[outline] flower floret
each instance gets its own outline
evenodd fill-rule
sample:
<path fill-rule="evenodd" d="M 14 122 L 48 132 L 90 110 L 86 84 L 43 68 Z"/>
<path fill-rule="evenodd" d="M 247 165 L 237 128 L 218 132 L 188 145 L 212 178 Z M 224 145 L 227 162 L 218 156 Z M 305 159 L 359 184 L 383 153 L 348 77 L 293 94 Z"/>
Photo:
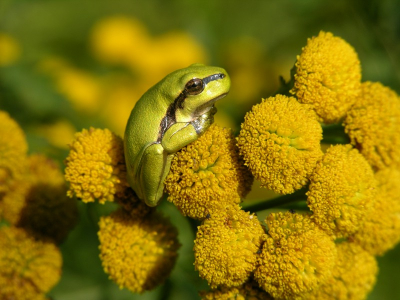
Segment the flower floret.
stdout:
<path fill-rule="evenodd" d="M 307 203 L 313 214 L 314 221 L 325 231 L 338 237 L 346 237 L 357 231 L 360 226 L 364 221 L 366 215 L 373 205 L 373 198 L 376 192 L 376 181 L 371 167 L 360 153 L 350 145 L 336 145 L 329 148 L 322 159 L 318 164 L 314 172 L 311 177 L 309 189 L 307 193 Z"/>
<path fill-rule="evenodd" d="M 17 299 L 21 300 L 44 299 L 44 294 L 48 292 L 59 280 L 61 275 L 62 257 L 59 249 L 53 243 L 36 239 L 27 234 L 24 230 L 13 227 L 7 227 L 3 226 L 0 230 L 0 299 Z"/>
<path fill-rule="evenodd" d="M 400 167 L 400 136 L 398 132 L 400 127 L 400 98 L 394 91 L 378 82 L 364 82 L 361 86 L 361 93 L 356 102 L 348 113 L 344 123 L 345 127 L 345 132 L 349 135 L 352 144 L 359 149 L 362 154 L 375 169 L 380 169 L 393 166 Z"/>
<path fill-rule="evenodd" d="M 322 136 L 322 130 L 315 114 L 308 105 L 303 105 L 297 102 L 295 98 L 278 95 L 275 97 L 271 97 L 254 106 L 251 111 L 247 113 L 238 138 L 238 145 L 245 162 L 255 177 L 261 181 L 262 186 L 283 194 L 289 194 L 302 187 L 308 182 L 308 178 L 322 154 L 320 143 Z"/>
<path fill-rule="evenodd" d="M 265 291 L 275 298 L 280 299 L 302 299 L 303 294 L 316 288 L 323 283 L 331 276 L 333 268 L 336 262 L 336 249 L 333 240 L 324 232 L 316 226 L 309 215 L 304 215 L 296 213 L 287 212 L 285 213 L 270 213 L 266 219 L 268 231 L 263 237 L 263 245 L 254 274 L 254 278 Z"/>
<path fill-rule="evenodd" d="M 366 216 L 365 221 L 354 235 L 352 235 L 352 240 L 356 243 L 360 245 L 366 250 L 373 255 L 382 255 L 387 251 L 395 246 L 400 240 L 400 171 L 395 168 L 387 168 L 380 171 L 375 174 L 378 183 L 376 195 L 374 199 L 374 206 Z"/>
<path fill-rule="evenodd" d="M 10 187 L 16 180 L 20 180 L 23 176 L 24 172 L 28 147 L 24 133 L 18 124 L 4 111 L 0 111 L 0 184 L 0 195 L 9 191 Z"/>
<path fill-rule="evenodd" d="M 260 246 L 261 241 L 261 237 L 264 232 L 262 227 L 256 216 L 241 210 L 236 205 L 225 209 L 218 213 L 212 215 L 203 221 L 202 225 L 198 229 L 194 246 L 195 258 L 195 267 L 201 277 L 207 280 L 212 289 L 218 286 L 232 287 L 241 285 L 248 279 L 255 267 L 256 259 L 256 254 Z"/>
<path fill-rule="evenodd" d="M 337 245 L 337 251 L 338 257 L 336 265 L 333 269 L 332 276 L 319 288 L 306 295 L 305 299 L 314 300 L 331 300 L 333 295 L 336 295 L 334 299 L 343 300 L 351 299 L 354 300 L 360 300 L 365 299 L 368 294 L 372 289 L 375 283 L 378 270 L 377 262 L 374 256 L 363 250 L 359 245 L 353 243 L 343 242 Z"/>
<path fill-rule="evenodd" d="M 154 288 L 165 280 L 169 275 L 174 265 L 177 258 L 177 251 L 180 245 L 177 239 L 177 230 L 168 220 L 158 213 L 147 215 L 145 219 L 141 218 L 133 218 L 131 214 L 120 208 L 109 216 L 101 218 L 99 224 L 100 256 L 104 270 L 109 276 L 114 281 L 122 288 L 126 288 L 135 293 L 141 293 Z"/>
<path fill-rule="evenodd" d="M 91 128 L 88 130 L 84 129 L 82 132 L 76 133 L 75 139 L 70 146 L 70 151 L 68 156 L 65 161 L 66 166 L 65 173 L 65 178 L 70 184 L 68 196 L 75 196 L 79 198 L 84 202 L 93 202 L 96 198 L 101 203 L 108 201 L 114 201 L 114 196 L 123 196 L 129 186 L 126 177 L 126 170 L 124 156 L 123 143 L 122 139 L 107 129 L 99 129 Z"/>
<path fill-rule="evenodd" d="M 170 171 L 165 181 L 165 190 L 169 194 L 168 201 L 172 202 L 181 211 L 183 215 L 198 219 L 204 219 L 207 215 L 219 210 L 221 206 L 225 205 L 238 204 L 245 195 L 249 192 L 253 179 L 247 168 L 243 165 L 238 152 L 232 132 L 228 129 L 213 124 L 199 139 L 179 151 L 173 159 Z"/>
<path fill-rule="evenodd" d="M 329 32 L 325 32 L 321 31 L 318 36 L 308 39 L 307 44 L 302 50 L 301 55 L 297 57 L 294 87 L 291 91 L 298 99 L 302 103 L 311 104 L 319 117 L 319 120 L 325 123 L 332 123 L 337 122 L 344 117 L 347 111 L 355 101 L 360 92 L 361 76 L 361 71 L 360 62 L 354 49 L 345 41 Z"/>

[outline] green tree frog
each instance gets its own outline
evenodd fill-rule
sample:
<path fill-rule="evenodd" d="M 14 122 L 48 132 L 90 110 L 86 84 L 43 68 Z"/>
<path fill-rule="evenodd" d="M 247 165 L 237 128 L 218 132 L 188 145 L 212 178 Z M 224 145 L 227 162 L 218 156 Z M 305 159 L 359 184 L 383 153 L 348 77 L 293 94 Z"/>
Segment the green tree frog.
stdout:
<path fill-rule="evenodd" d="M 226 96 L 230 88 L 230 78 L 223 68 L 194 64 L 186 68 L 177 70 L 171 73 L 151 88 L 141 97 L 133 108 L 126 127 L 124 141 L 124 147 L 128 181 L 130 185 L 140 199 L 150 206 L 156 206 L 163 194 L 164 186 L 164 181 L 170 169 L 172 158 L 177 151 L 195 140 L 208 129 L 214 120 L 214 115 L 217 111 L 214 105 L 216 101 Z"/>

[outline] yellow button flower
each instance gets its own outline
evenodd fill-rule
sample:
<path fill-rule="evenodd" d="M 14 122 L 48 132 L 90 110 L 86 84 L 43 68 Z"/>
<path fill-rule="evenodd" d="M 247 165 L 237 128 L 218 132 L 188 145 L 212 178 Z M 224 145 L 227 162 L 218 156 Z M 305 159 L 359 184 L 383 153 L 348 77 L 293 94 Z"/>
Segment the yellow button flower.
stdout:
<path fill-rule="evenodd" d="M 28 159 L 26 174 L 23 180 L 19 181 L 14 185 L 12 190 L 3 197 L 3 217 L 12 224 L 30 231 L 32 235 L 49 237 L 60 243 L 65 239 L 70 231 L 75 225 L 77 220 L 78 214 L 76 201 L 67 197 L 67 186 L 59 166 L 56 162 L 42 155 L 30 155 Z"/>
<path fill-rule="evenodd" d="M 22 230 L 14 227 L 6 227 L 4 226 L 0 228 L 0 299 L 36 300 L 41 299 L 45 299 L 45 295 L 59 280 L 61 275 L 62 257 L 58 248 L 52 243 L 35 239 Z"/>
<path fill-rule="evenodd" d="M 325 123 L 334 123 L 340 121 L 345 115 L 347 111 L 355 101 L 360 92 L 361 71 L 360 62 L 354 49 L 345 41 L 329 32 L 325 32 L 321 31 L 318 36 L 307 40 L 307 44 L 302 50 L 301 55 L 297 57 L 294 87 L 290 92 L 295 95 L 301 103 L 312 104 L 321 121 Z"/>
<path fill-rule="evenodd" d="M 251 188 L 252 181 L 252 177 L 249 171 L 244 167 L 235 144 L 235 139 L 230 130 L 218 126 L 214 124 L 196 141 L 192 143 L 178 152 L 173 159 L 170 171 L 165 181 L 165 190 L 169 195 L 168 200 L 176 205 L 183 215 L 198 219 L 203 219 L 209 214 L 213 214 L 225 205 L 240 203 L 241 198 L 244 198 Z"/>
<path fill-rule="evenodd" d="M 333 276 L 324 284 L 318 289 L 305 296 L 305 299 L 312 300 L 329 300 L 333 299 L 338 300 L 361 300 L 366 299 L 367 295 L 372 289 L 375 283 L 378 270 L 377 260 L 372 255 L 368 253 L 359 246 L 352 243 L 344 242 L 337 245 L 337 251 L 338 257 L 337 262 L 332 272 Z"/>
<path fill-rule="evenodd" d="M 271 296 L 263 290 L 259 288 L 257 284 L 253 282 L 249 282 L 239 287 L 222 287 L 215 290 L 204 292 L 200 292 L 201 299 L 204 300 L 274 300 Z"/>
<path fill-rule="evenodd" d="M 146 54 L 146 50 L 149 49 L 150 37 L 144 25 L 139 20 L 119 15 L 105 18 L 96 23 L 92 30 L 91 37 L 91 44 L 94 54 L 100 59 L 106 62 L 113 63 L 127 63 L 133 59 L 138 60 Z"/>
<path fill-rule="evenodd" d="M 18 43 L 14 38 L 9 35 L 4 33 L 0 33 L 0 67 L 3 66 L 9 65 L 15 62 L 20 56 L 21 51 L 20 47 Z"/>
<path fill-rule="evenodd" d="M 135 293 L 141 293 L 145 291 L 153 289 L 164 281 L 169 275 L 174 265 L 177 258 L 177 251 L 180 245 L 177 239 L 177 230 L 169 221 L 158 213 L 154 213 L 143 218 L 134 218 L 127 212 L 121 209 L 108 216 L 101 218 L 99 223 L 100 257 L 104 270 L 109 276 L 114 281 L 118 284 L 120 288 L 126 288 Z"/>
<path fill-rule="evenodd" d="M 362 85 L 362 91 L 360 96 L 355 104 L 348 113 L 344 123 L 345 127 L 345 131 L 349 136 L 353 145 L 357 147 L 370 164 L 372 166 L 377 169 L 381 169 L 387 167 L 395 166 L 400 167 L 400 137 L 399 133 L 400 123 L 400 98 L 394 91 L 378 82 L 374 83 L 365 81 Z"/>
<path fill-rule="evenodd" d="M 325 231 L 338 237 L 346 237 L 357 231 L 360 226 L 364 221 L 366 215 L 373 206 L 373 201 L 376 191 L 376 181 L 371 167 L 357 149 L 352 148 L 351 145 L 337 145 L 329 148 L 311 176 L 311 181 L 307 195 L 307 203 L 313 214 L 314 221 Z"/>
<path fill-rule="evenodd" d="M 200 277 L 206 279 L 211 287 L 224 286 L 230 287 L 239 286 L 248 280 L 256 265 L 256 254 L 261 244 L 261 237 L 264 231 L 256 216 L 247 212 L 243 211 L 237 206 L 231 206 L 209 216 L 198 229 L 194 246 L 195 260 L 194 266 L 199 272 Z"/>
<path fill-rule="evenodd" d="M 358 232 L 351 236 L 352 241 L 360 245 L 366 250 L 373 255 L 382 255 L 387 251 L 395 246 L 400 240 L 400 170 L 392 168 L 388 168 L 377 172 L 375 176 L 378 182 L 378 187 L 376 196 L 374 200 L 374 206 L 367 215 L 365 221 L 361 226 Z"/>
<path fill-rule="evenodd" d="M 238 145 L 245 162 L 255 177 L 261 181 L 262 186 L 279 193 L 286 194 L 292 193 L 305 185 L 317 162 L 323 154 L 320 147 L 320 142 L 322 138 L 322 130 L 315 114 L 308 105 L 303 105 L 297 102 L 295 98 L 279 95 L 271 97 L 254 106 L 251 111 L 247 113 L 238 138 Z"/>
<path fill-rule="evenodd" d="M 303 294 L 316 288 L 323 283 L 331 276 L 333 268 L 336 262 L 336 248 L 334 242 L 326 233 L 319 229 L 308 215 L 287 212 L 285 213 L 272 213 L 265 219 L 269 230 L 264 237 L 264 241 L 258 261 L 258 265 L 254 274 L 255 279 L 263 289 L 276 299 L 302 299 Z"/>
<path fill-rule="evenodd" d="M 24 173 L 28 146 L 26 141 L 25 134 L 17 123 L 4 111 L 0 111 L 0 201 L 2 194 L 7 192 L 14 181 L 21 179 Z M 0 202 L 0 208 L 1 206 L 1 200 Z"/>
<path fill-rule="evenodd" d="M 88 130 L 84 129 L 82 132 L 76 133 L 75 139 L 70 146 L 70 151 L 68 156 L 65 161 L 66 166 L 65 173 L 65 178 L 70 184 L 68 196 L 73 197 L 74 195 L 85 203 L 92 202 L 96 199 L 103 204 L 107 201 L 114 201 L 114 197 L 123 197 L 126 191 L 129 186 L 126 177 L 126 171 L 123 146 L 123 140 L 107 129 L 99 129 L 91 128 Z"/>
<path fill-rule="evenodd" d="M 69 62 L 62 58 L 49 56 L 38 64 L 38 69 L 52 78 L 59 93 L 65 96 L 67 100 L 69 100 L 75 109 L 81 112 L 92 114 L 98 111 L 103 91 L 98 79 L 90 73 L 82 69 L 77 68 L 71 65 Z"/>

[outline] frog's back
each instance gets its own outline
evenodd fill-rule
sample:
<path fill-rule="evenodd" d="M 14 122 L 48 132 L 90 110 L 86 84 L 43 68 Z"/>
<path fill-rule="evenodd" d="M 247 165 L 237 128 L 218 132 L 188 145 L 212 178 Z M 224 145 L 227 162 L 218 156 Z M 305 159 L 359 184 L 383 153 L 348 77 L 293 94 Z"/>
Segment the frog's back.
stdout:
<path fill-rule="evenodd" d="M 128 164 L 133 165 L 137 159 L 140 159 L 140 153 L 144 151 L 146 147 L 157 142 L 161 121 L 164 117 L 168 105 L 163 101 L 159 99 L 160 96 L 155 87 L 153 87 L 144 94 L 137 102 L 131 113 L 126 126 L 124 139 L 125 149 L 125 154 L 129 176 L 130 171 L 134 171 Z"/>

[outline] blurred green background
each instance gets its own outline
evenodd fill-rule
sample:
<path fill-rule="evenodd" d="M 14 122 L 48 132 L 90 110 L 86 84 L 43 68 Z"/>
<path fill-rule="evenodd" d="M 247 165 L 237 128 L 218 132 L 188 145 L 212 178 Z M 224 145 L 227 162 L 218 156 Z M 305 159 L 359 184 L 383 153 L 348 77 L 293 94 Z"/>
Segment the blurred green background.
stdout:
<path fill-rule="evenodd" d="M 276 91 L 279 85 L 279 76 L 289 79 L 290 70 L 308 38 L 317 35 L 320 30 L 329 31 L 349 42 L 358 52 L 363 72 L 363 81 L 379 81 L 400 93 L 400 2 L 395 0 L 351 1 L 284 0 L 280 1 L 241 1 L 129 0 L 40 0 L 0 0 L 0 109 L 8 111 L 24 130 L 27 136 L 30 153 L 40 152 L 63 162 L 74 133 L 90 126 L 110 129 L 122 136 L 126 121 L 135 102 L 147 89 L 171 71 L 198 62 L 225 67 L 232 79 L 232 88 L 229 96 L 218 104 L 217 124 L 233 128 L 237 134 L 244 115 L 253 105 Z M 103 272 L 98 256 L 97 221 L 100 216 L 114 210 L 114 205 L 80 204 L 80 223 L 62 246 L 64 259 L 63 278 L 50 294 L 54 300 L 126 299 L 196 299 L 198 290 L 208 288 L 194 270 L 192 250 L 194 235 L 189 222 L 171 205 L 165 201 L 160 207 L 178 228 L 182 245 L 178 262 L 169 280 L 154 291 L 138 295 L 119 289 Z M 378 259 L 380 270 L 376 287 L 367 299 L 400 299 L 400 246 Z M 254 192 L 252 197 L 265 197 Z"/>

